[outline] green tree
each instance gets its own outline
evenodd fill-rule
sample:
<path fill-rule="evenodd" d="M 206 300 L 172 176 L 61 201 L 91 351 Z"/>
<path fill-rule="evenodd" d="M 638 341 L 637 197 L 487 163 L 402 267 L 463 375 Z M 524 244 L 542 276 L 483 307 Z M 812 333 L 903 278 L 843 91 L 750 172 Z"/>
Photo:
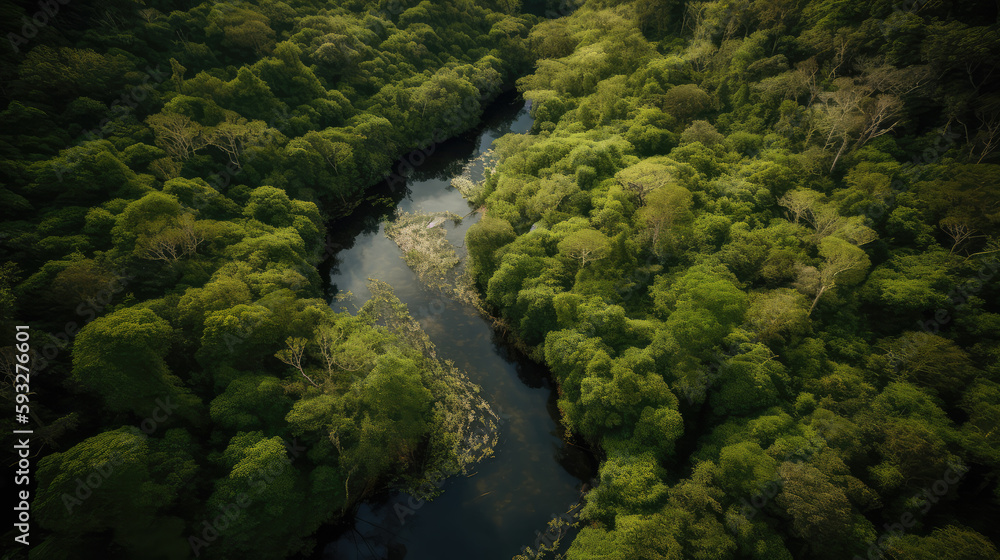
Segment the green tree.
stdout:
<path fill-rule="evenodd" d="M 262 186 L 252 191 L 244 209 L 244 215 L 278 228 L 290 226 L 293 222 L 292 213 L 292 204 L 287 194 L 281 189 L 269 186 Z"/>
<path fill-rule="evenodd" d="M 683 187 L 675 184 L 670 184 L 654 190 L 647 195 L 645 204 L 637 213 L 638 219 L 647 227 L 655 251 L 659 252 L 661 244 L 672 237 L 677 226 L 689 221 L 691 217 L 690 208 L 692 204 L 692 193 Z"/>
<path fill-rule="evenodd" d="M 291 400 L 287 397 L 279 379 L 268 375 L 255 375 L 235 379 L 227 386 L 224 392 L 213 400 L 210 405 L 210 412 L 213 422 L 218 426 L 231 432 L 248 431 L 263 429 L 269 433 L 273 433 L 284 426 L 284 419 L 291 406 Z"/>
<path fill-rule="evenodd" d="M 471 227 L 466 234 L 466 244 L 469 248 L 469 270 L 480 286 L 485 286 L 493 275 L 499 266 L 497 252 L 515 239 L 516 235 L 510 223 L 504 220 L 487 215 Z"/>
<path fill-rule="evenodd" d="M 226 120 L 203 134 L 205 143 L 214 147 L 226 154 L 229 162 L 240 169 L 241 165 L 240 158 L 248 148 L 261 145 L 267 142 L 271 139 L 273 132 L 265 122 L 259 120 L 249 121 L 232 113 L 226 114 Z"/>
<path fill-rule="evenodd" d="M 866 253 L 861 249 L 844 240 L 832 236 L 821 240 L 819 252 L 824 259 L 819 269 L 809 266 L 800 268 L 796 283 L 796 287 L 807 295 L 814 296 L 807 315 L 811 314 L 819 300 L 825 293 L 839 286 L 848 286 L 860 282 L 864 277 L 871 263 Z"/>
<path fill-rule="evenodd" d="M 784 367 L 767 347 L 761 344 L 754 344 L 724 362 L 719 372 L 721 378 L 711 396 L 710 401 L 718 415 L 737 414 L 745 414 L 755 410 L 762 410 L 770 406 L 776 405 L 788 394 L 786 389 L 789 379 Z"/>
<path fill-rule="evenodd" d="M 182 114 L 164 112 L 152 115 L 147 118 L 147 123 L 153 131 L 156 137 L 156 144 L 167 153 L 170 158 L 181 162 L 188 159 L 209 143 L 209 138 L 203 126 Z"/>
<path fill-rule="evenodd" d="M 712 101 L 710 95 L 695 84 L 685 84 L 672 87 L 664 94 L 663 110 L 676 118 L 680 122 L 685 122 L 699 116 L 711 106 Z"/>
<path fill-rule="evenodd" d="M 809 463 L 783 462 L 778 469 L 782 484 L 776 501 L 792 518 L 792 527 L 794 534 L 812 543 L 811 549 L 818 557 L 831 558 L 842 556 L 855 547 L 854 539 L 863 535 L 870 538 L 875 536 L 874 526 L 855 513 L 843 490 L 834 485 L 827 476 Z"/>
<path fill-rule="evenodd" d="M 31 92 L 49 99 L 65 99 L 69 97 L 88 96 L 98 99 L 108 99 L 110 92 L 121 91 L 126 81 L 122 79 L 133 69 L 133 64 L 127 56 L 120 52 L 113 54 L 101 54 L 92 49 L 83 49 L 68 47 L 53 48 L 45 43 L 30 50 L 21 65 L 19 75 Z"/>
<path fill-rule="evenodd" d="M 192 481 L 197 466 L 191 455 L 191 437 L 181 430 L 168 430 L 162 438 L 150 439 L 133 427 L 110 431 L 88 438 L 64 452 L 50 454 L 39 462 L 38 471 L 39 491 L 33 505 L 41 525 L 53 533 L 31 553 L 73 554 L 73 544 L 88 541 L 121 548 L 131 555 L 161 559 L 177 559 L 186 557 L 188 550 L 182 536 L 183 526 L 181 520 L 165 515 L 184 487 Z"/>
<path fill-rule="evenodd" d="M 592 491 L 583 515 L 589 518 L 600 519 L 607 515 L 613 515 L 617 512 L 626 513 L 651 513 L 664 503 L 667 497 L 668 488 L 662 481 L 662 469 L 650 452 L 637 455 L 627 455 L 619 457 L 609 457 L 602 465 L 600 471 L 600 484 Z"/>
<path fill-rule="evenodd" d="M 748 441 L 725 446 L 721 449 L 718 461 L 718 484 L 720 488 L 734 495 L 745 496 L 753 496 L 767 488 L 777 473 L 778 462 L 770 456 L 755 442 Z"/>
<path fill-rule="evenodd" d="M 667 276 L 660 276 L 651 291 L 656 312 L 666 317 L 666 327 L 685 350 L 697 355 L 718 343 L 736 326 L 741 323 L 747 306 L 747 295 L 740 290 L 731 274 L 707 265 L 696 265 L 669 282 Z"/>
<path fill-rule="evenodd" d="M 888 356 L 902 378 L 915 384 L 932 388 L 939 394 L 951 397 L 956 397 L 978 372 L 968 354 L 954 342 L 940 336 L 926 332 L 916 332 L 908 331 L 888 345 Z"/>
<path fill-rule="evenodd" d="M 175 263 L 182 258 L 196 256 L 199 247 L 208 239 L 214 236 L 215 231 L 209 222 L 197 219 L 192 210 L 184 209 L 174 196 L 160 192 L 151 192 L 140 199 L 130 203 L 117 218 L 115 225 L 111 232 L 116 246 L 122 253 L 144 259 L 159 260 L 169 263 Z"/>
<path fill-rule="evenodd" d="M 594 229 L 581 229 L 566 236 L 559 244 L 559 251 L 566 256 L 579 261 L 581 269 L 585 268 L 587 263 L 601 260 L 607 256 L 610 249 L 610 241 L 604 233 Z"/>
<path fill-rule="evenodd" d="M 302 525 L 309 516 L 300 505 L 307 499 L 308 488 L 285 444 L 280 437 L 268 438 L 259 432 L 241 432 L 232 438 L 221 457 L 223 465 L 230 472 L 217 481 L 205 509 L 205 520 L 210 526 L 221 516 L 226 522 L 221 539 L 210 548 L 206 548 L 209 542 L 197 537 L 205 535 L 205 524 L 197 524 L 188 540 L 193 548 L 213 557 L 224 558 L 236 554 L 264 554 L 282 557 L 302 547 L 297 537 L 306 529 Z"/>
<path fill-rule="evenodd" d="M 802 295 L 790 289 L 784 288 L 776 290 L 752 295 L 747 314 L 747 321 L 760 340 L 767 342 L 784 342 L 786 336 L 790 337 L 803 334 L 809 330 L 808 313 L 806 307 L 807 301 Z"/>
<path fill-rule="evenodd" d="M 954 560 L 969 558 L 988 560 L 994 560 L 1000 557 L 994 544 L 985 536 L 971 529 L 950 524 L 936 529 L 930 534 L 925 536 L 907 535 L 888 544 L 886 552 L 896 558 L 903 560 L 929 560 L 933 559 Z"/>
<path fill-rule="evenodd" d="M 184 415 L 192 414 L 197 401 L 168 368 L 165 359 L 170 347 L 173 331 L 170 325 L 151 310 L 138 307 L 129 307 L 93 320 L 81 330 L 74 343 L 72 379 L 99 395 L 110 410 L 117 412 L 131 412 L 142 419 L 158 406 L 156 399 L 171 399 Z"/>

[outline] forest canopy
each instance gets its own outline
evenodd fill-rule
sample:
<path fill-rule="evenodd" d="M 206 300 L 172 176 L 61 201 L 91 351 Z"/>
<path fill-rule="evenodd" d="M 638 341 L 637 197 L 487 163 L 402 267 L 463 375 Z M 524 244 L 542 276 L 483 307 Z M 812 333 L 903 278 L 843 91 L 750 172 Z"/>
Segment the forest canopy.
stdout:
<path fill-rule="evenodd" d="M 487 106 L 534 65 L 526 36 L 540 18 L 502 1 L 407 2 L 215 1 L 192 4 L 152 0 L 140 2 L 54 3 L 57 14 L 37 16 L 35 4 L 4 3 L 0 11 L 6 51 L 0 60 L 0 211 L 3 215 L 0 302 L 5 340 L 14 340 L 14 324 L 30 324 L 34 344 L 33 419 L 38 422 L 37 490 L 31 503 L 37 517 L 30 558 L 76 558 L 80 550 L 105 551 L 118 558 L 280 558 L 312 551 L 316 529 L 352 513 L 354 506 L 390 485 L 413 485 L 430 469 L 460 472 L 487 451 L 466 447 L 469 418 L 490 422 L 490 409 L 459 370 L 436 359 L 431 345 L 387 289 L 357 316 L 332 310 L 316 267 L 336 250 L 326 233 L 327 222 L 348 215 L 369 198 L 369 188 L 389 175 L 399 155 L 471 129 Z M 13 346 L 4 350 L 4 399 L 15 400 Z M 77 484 L 99 473 L 97 489 Z"/>
<path fill-rule="evenodd" d="M 373 299 L 355 315 L 332 309 L 317 267 L 335 251 L 326 230 L 370 200 L 375 183 L 400 181 L 398 157 L 473 128 L 488 105 L 513 87 L 531 104 L 532 133 L 505 136 L 493 144 L 499 165 L 471 190 L 484 215 L 466 234 L 468 272 L 497 326 L 552 372 L 564 428 L 596 453 L 601 465 L 565 559 L 996 558 L 1000 509 L 1000 91 L 996 2 L 849 0 L 543 0 L 228 0 L 187 4 L 170 0 L 92 2 L 0 5 L 5 54 L 0 59 L 0 319 L 6 343 L 24 323 L 34 332 L 32 420 L 40 447 L 31 509 L 38 523 L 28 559 L 72 558 L 91 549 L 116 558 L 281 558 L 314 552 L 317 532 L 391 485 L 414 485 L 431 469 L 458 472 L 490 450 L 463 445 L 472 419 L 497 417 L 459 370 L 442 358 L 387 285 L 372 282 Z M 14 349 L 3 348 L 4 399 L 16 400 Z M 18 426 L 8 414 L 6 442 Z"/>
<path fill-rule="evenodd" d="M 567 17 L 539 22 L 527 37 L 539 60 L 533 73 L 517 80 L 534 116 L 533 135 L 501 138 L 496 149 L 501 162 L 484 187 L 486 216 L 466 235 L 473 275 L 495 311 L 558 382 L 563 424 L 601 451 L 600 484 L 588 494 L 579 532 L 566 552 L 568 560 L 660 558 L 997 558 L 995 522 L 1000 502 L 997 424 L 1000 345 L 1000 162 L 997 158 L 998 100 L 996 5 L 983 2 L 604 2 L 594 0 Z"/>

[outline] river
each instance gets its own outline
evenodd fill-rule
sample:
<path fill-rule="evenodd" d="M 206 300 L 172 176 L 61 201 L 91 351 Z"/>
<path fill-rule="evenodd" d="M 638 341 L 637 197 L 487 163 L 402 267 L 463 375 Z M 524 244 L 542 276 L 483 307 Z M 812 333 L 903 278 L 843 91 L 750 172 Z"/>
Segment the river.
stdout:
<path fill-rule="evenodd" d="M 383 203 L 359 211 L 331 227 L 331 241 L 342 246 L 329 265 L 329 295 L 351 296 L 333 301 L 333 308 L 354 311 L 368 299 L 367 278 L 387 281 L 436 345 L 439 358 L 451 360 L 483 389 L 483 395 L 502 416 L 495 454 L 474 466 L 469 476 L 458 475 L 445 480 L 440 496 L 423 504 L 397 491 L 360 505 L 352 523 L 347 524 L 331 543 L 320 538 L 316 558 L 347 560 L 445 560 L 454 559 L 509 560 L 525 547 L 533 547 L 553 517 L 564 513 L 580 501 L 582 489 L 595 473 L 595 463 L 589 452 L 567 441 L 562 431 L 548 372 L 502 340 L 489 321 L 471 308 L 424 288 L 402 259 L 398 247 L 383 234 L 383 220 L 399 211 L 450 211 L 467 218 L 458 225 L 446 221 L 448 239 L 464 254 L 464 233 L 480 217 L 449 182 L 471 164 L 472 179 L 482 178 L 482 164 L 475 159 L 506 133 L 527 133 L 532 124 L 524 101 L 510 93 L 491 105 L 477 129 L 436 146 L 434 151 L 409 177 L 405 191 L 380 185 L 372 192 L 383 195 Z"/>

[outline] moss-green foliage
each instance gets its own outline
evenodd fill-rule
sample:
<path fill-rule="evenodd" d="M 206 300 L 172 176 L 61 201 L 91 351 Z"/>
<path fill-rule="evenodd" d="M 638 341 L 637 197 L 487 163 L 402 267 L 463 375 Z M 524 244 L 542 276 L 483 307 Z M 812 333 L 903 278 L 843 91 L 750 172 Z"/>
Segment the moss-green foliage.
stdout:
<path fill-rule="evenodd" d="M 406 480 L 423 465 L 455 470 L 488 452 L 491 442 L 474 440 L 469 418 L 492 421 L 472 385 L 445 363 L 387 290 L 357 317 L 335 313 L 319 296 L 324 219 L 350 212 L 402 151 L 468 129 L 504 83 L 515 79 L 532 104 L 533 132 L 497 142 L 498 167 L 481 188 L 486 215 L 467 235 L 471 277 L 506 324 L 552 368 L 565 424 L 603 450 L 605 459 L 568 558 L 836 558 L 882 554 L 903 558 L 997 558 L 989 512 L 997 507 L 1000 326 L 997 130 L 996 7 L 989 2 L 733 1 L 592 1 L 551 21 L 517 13 L 516 2 L 260 2 L 74 4 L 0 62 L 0 210 L 5 264 L 0 269 L 0 306 L 6 340 L 13 340 L 12 322 L 30 322 L 37 335 L 33 408 L 46 454 L 38 463 L 36 559 L 69 558 L 91 549 L 133 558 L 185 558 L 205 521 L 249 499 L 204 557 L 277 558 L 308 548 L 314 530 L 392 479 Z M 5 37 L 33 15 L 34 8 L 1 7 Z M 909 513 L 914 521 L 901 536 L 886 528 Z"/>
<path fill-rule="evenodd" d="M 0 59 L 0 208 L 4 265 L 0 271 L 0 308 L 6 340 L 13 340 L 13 322 L 31 324 L 38 355 L 32 389 L 51 398 L 31 400 L 46 445 L 40 462 L 36 558 L 61 558 L 92 550 L 130 558 L 278 558 L 312 548 L 309 536 L 391 481 L 416 479 L 425 466 L 452 473 L 489 452 L 490 441 L 476 442 L 471 421 L 477 389 L 452 367 L 424 354 L 426 339 L 376 326 L 377 320 L 335 313 L 323 299 L 317 264 L 323 259 L 326 222 L 354 210 L 403 152 L 464 132 L 477 123 L 484 107 L 534 63 L 526 36 L 538 19 L 508 2 L 213 1 L 190 4 L 160 1 L 63 7 L 37 34 Z M 82 505 L 66 510 L 61 496 L 114 458 L 113 471 Z M 0 7 L 4 39 L 19 35 L 38 7 Z M 188 537 L 205 538 L 203 520 L 212 521 L 248 496 L 218 540 L 194 547 Z M 142 427 L 138 436 L 119 429 L 122 425 Z"/>
<path fill-rule="evenodd" d="M 960 473 L 982 472 L 996 488 L 996 429 L 1000 234 L 996 118 L 1000 80 L 977 53 L 997 43 L 996 8 L 978 1 L 956 11 L 936 3 L 913 9 L 883 2 L 592 2 L 568 16 L 534 27 L 528 41 L 541 61 L 518 85 L 532 102 L 535 134 L 502 138 L 496 147 L 501 162 L 486 184 L 486 218 L 466 236 L 476 280 L 495 309 L 551 369 L 558 383 L 563 423 L 605 451 L 600 486 L 589 495 L 584 528 L 566 554 L 568 558 L 846 558 L 877 553 L 901 557 L 998 558 L 990 525 L 966 506 L 998 508 L 994 493 L 980 501 Z M 950 488 L 929 517 L 918 495 L 943 479 Z M 899 540 L 886 532 L 908 511 L 916 520 Z"/>

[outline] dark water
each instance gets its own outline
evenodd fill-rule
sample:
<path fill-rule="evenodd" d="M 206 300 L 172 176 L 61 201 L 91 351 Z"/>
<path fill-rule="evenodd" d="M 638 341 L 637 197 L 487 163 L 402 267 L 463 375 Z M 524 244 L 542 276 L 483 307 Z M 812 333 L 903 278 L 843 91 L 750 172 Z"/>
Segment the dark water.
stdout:
<path fill-rule="evenodd" d="M 384 235 L 381 220 L 397 211 L 450 211 L 466 217 L 459 226 L 446 221 L 449 240 L 461 248 L 466 230 L 480 217 L 449 183 L 504 133 L 526 133 L 532 124 L 522 100 L 508 95 L 490 108 L 479 129 L 435 147 L 434 153 L 415 169 L 404 190 L 381 186 L 385 201 L 332 226 L 333 241 L 346 247 L 334 256 L 329 273 L 331 295 L 353 295 L 331 305 L 354 312 L 369 296 L 366 281 L 371 277 L 388 282 L 435 343 L 439 358 L 451 360 L 483 389 L 483 394 L 502 418 L 494 456 L 475 465 L 470 476 L 455 475 L 442 484 L 443 495 L 422 504 L 405 494 L 394 493 L 359 507 L 353 526 L 345 529 L 334 542 L 319 542 L 317 558 L 436 560 L 459 559 L 508 560 L 525 547 L 536 547 L 536 538 L 547 530 L 548 521 L 579 503 L 582 485 L 595 474 L 591 454 L 564 439 L 555 408 L 555 398 L 545 370 L 502 341 L 489 322 L 472 309 L 423 288 L 412 271 L 406 266 L 396 245 Z M 477 180 L 483 175 L 481 162 L 472 166 L 472 179 Z"/>

